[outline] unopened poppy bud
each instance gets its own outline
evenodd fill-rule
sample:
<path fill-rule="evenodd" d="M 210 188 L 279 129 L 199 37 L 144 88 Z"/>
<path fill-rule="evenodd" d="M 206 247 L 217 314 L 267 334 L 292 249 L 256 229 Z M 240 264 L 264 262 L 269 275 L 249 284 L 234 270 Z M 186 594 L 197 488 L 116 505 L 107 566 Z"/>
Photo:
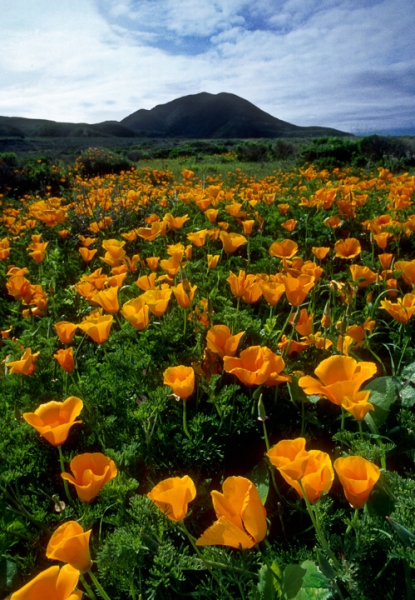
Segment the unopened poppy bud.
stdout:
<path fill-rule="evenodd" d="M 265 407 L 262 398 L 262 394 L 261 394 L 258 401 L 258 420 L 265 422 L 268 418 L 268 416 L 266 414 Z"/>

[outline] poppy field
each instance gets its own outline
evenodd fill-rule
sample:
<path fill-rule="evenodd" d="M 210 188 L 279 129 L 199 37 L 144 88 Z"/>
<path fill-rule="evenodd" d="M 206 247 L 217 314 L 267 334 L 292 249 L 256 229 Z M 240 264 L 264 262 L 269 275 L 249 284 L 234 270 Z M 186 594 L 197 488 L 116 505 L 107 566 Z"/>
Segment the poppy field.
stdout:
<path fill-rule="evenodd" d="M 81 162 L 51 168 L 53 179 L 33 191 L 6 188 L 0 199 L 0 427 L 0 598 L 19 600 L 131 599 L 147 600 L 184 598 L 266 600 L 414 598 L 415 524 L 415 174 L 380 167 L 321 169 L 313 164 L 258 173 L 235 164 L 231 155 L 223 159 L 223 173 L 183 159 L 171 159 L 159 169 L 140 161 L 131 168 L 90 173 Z"/>

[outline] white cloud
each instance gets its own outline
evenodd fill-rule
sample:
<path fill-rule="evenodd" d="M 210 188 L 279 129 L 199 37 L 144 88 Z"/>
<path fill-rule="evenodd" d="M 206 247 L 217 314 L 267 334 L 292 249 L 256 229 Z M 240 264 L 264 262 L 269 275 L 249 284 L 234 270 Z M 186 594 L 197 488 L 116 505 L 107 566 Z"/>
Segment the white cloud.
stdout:
<path fill-rule="evenodd" d="M 2 0 L 0 72 L 0 114 L 69 121 L 97 122 L 108 119 L 121 119 L 139 108 L 151 108 L 180 96 L 205 91 L 215 93 L 226 91 L 238 94 L 279 118 L 300 125 L 324 125 L 349 130 L 365 122 L 375 129 L 392 122 L 412 125 L 415 88 L 415 64 L 412 39 L 415 26 L 415 8 L 411 0 L 310 0 L 306 3 L 299 0 L 187 0 L 179 3 L 175 0 L 59 0 Z"/>

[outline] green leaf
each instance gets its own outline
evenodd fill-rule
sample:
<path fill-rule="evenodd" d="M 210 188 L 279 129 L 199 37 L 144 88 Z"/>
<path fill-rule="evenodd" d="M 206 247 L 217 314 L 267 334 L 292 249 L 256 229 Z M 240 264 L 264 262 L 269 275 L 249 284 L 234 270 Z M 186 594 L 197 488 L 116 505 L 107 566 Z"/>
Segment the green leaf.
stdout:
<path fill-rule="evenodd" d="M 0 561 L 0 590 L 6 590 L 11 588 L 13 584 L 13 581 L 17 573 L 17 565 L 12 561 L 6 558 L 2 558 Z"/>
<path fill-rule="evenodd" d="M 315 563 L 307 560 L 300 565 L 288 565 L 285 569 L 283 574 L 282 595 L 282 600 L 326 600 L 331 597 L 330 583 L 326 576 L 320 571 Z"/>
<path fill-rule="evenodd" d="M 401 373 L 401 375 L 402 379 L 406 380 L 410 380 L 411 382 L 415 384 L 415 362 L 404 367 Z"/>
<path fill-rule="evenodd" d="M 377 426 L 381 426 L 386 420 L 391 406 L 397 399 L 397 392 L 395 383 L 392 377 L 378 377 L 365 386 L 364 390 L 370 390 L 369 402 L 373 404 L 375 408 L 370 415 Z"/>
<path fill-rule="evenodd" d="M 404 527 L 391 518 L 387 516 L 385 518 L 395 531 L 402 543 L 406 547 L 410 545 L 411 541 L 415 540 L 415 535 Z"/>
<path fill-rule="evenodd" d="M 402 406 L 405 407 L 411 407 L 415 405 L 415 388 L 410 385 L 405 385 L 401 390 L 399 394 L 402 401 Z"/>
<path fill-rule="evenodd" d="M 264 458 L 247 473 L 245 475 L 246 478 L 253 482 L 256 486 L 258 490 L 262 502 L 265 506 L 269 490 L 270 482 L 269 470 L 268 465 Z"/>
<path fill-rule="evenodd" d="M 267 564 L 263 564 L 259 572 L 259 580 L 257 587 L 261 600 L 273 600 L 281 595 L 281 586 L 280 582 L 282 578 L 281 570 L 277 564 L 273 562 L 270 568 Z"/>

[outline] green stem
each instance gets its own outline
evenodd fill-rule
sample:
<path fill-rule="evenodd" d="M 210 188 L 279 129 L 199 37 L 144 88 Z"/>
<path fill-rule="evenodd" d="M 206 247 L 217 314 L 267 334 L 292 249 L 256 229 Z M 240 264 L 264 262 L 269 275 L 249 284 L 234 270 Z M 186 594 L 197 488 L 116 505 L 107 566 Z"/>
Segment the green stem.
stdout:
<path fill-rule="evenodd" d="M 111 600 L 105 591 L 92 571 L 93 570 L 88 571 L 88 572 L 92 581 L 99 592 L 104 599 L 105 600 Z"/>
<path fill-rule="evenodd" d="M 348 526 L 345 533 L 346 537 L 350 532 L 353 527 L 354 528 L 357 523 L 358 519 L 358 509 L 355 509 L 354 515 L 352 520 Z"/>
<path fill-rule="evenodd" d="M 316 507 L 312 506 L 305 492 L 301 479 L 298 480 L 298 482 L 304 498 L 306 505 L 307 510 L 309 514 L 317 535 L 317 538 L 328 556 L 333 560 L 333 564 L 338 572 L 342 572 L 342 567 L 334 555 L 324 535 L 319 518 L 318 511 Z"/>
<path fill-rule="evenodd" d="M 183 309 L 184 318 L 183 335 L 184 336 L 186 335 L 187 327 L 187 310 L 185 309 Z"/>
<path fill-rule="evenodd" d="M 341 409 L 341 431 L 345 430 L 344 429 L 345 419 L 345 411 L 342 406 Z"/>
<path fill-rule="evenodd" d="M 96 600 L 96 597 L 93 591 L 87 582 L 84 576 L 85 575 L 80 574 L 80 579 L 88 595 L 92 600 Z"/>
<path fill-rule="evenodd" d="M 192 440 L 192 439 L 188 430 L 187 425 L 187 407 L 186 400 L 183 400 L 183 428 L 184 432 L 190 441 Z"/>
<path fill-rule="evenodd" d="M 279 333 L 274 343 L 276 347 L 278 343 L 283 335 L 291 317 L 293 310 L 294 306 L 290 305 L 290 311 L 288 316 L 283 326 L 283 327 Z"/>
<path fill-rule="evenodd" d="M 412 582 L 410 565 L 409 564 L 406 558 L 403 561 L 404 571 L 405 575 L 406 591 L 407 600 L 412 600 L 414 599 Z"/>
<path fill-rule="evenodd" d="M 213 570 L 211 568 L 209 562 L 206 561 L 196 545 L 191 535 L 187 529 L 185 525 L 183 520 L 179 522 L 179 526 L 186 535 L 191 545 L 199 558 L 206 567 L 215 581 L 218 585 L 221 591 L 226 591 L 226 596 L 232 600 L 232 596 L 225 590 L 223 590 L 220 582 Z"/>
<path fill-rule="evenodd" d="M 59 459 L 61 471 L 63 474 L 65 471 L 64 460 L 61 446 L 58 446 L 59 455 Z M 71 496 L 69 490 L 68 482 L 65 480 L 63 480 L 64 484 L 65 493 L 68 501 L 70 502 L 72 501 Z"/>

